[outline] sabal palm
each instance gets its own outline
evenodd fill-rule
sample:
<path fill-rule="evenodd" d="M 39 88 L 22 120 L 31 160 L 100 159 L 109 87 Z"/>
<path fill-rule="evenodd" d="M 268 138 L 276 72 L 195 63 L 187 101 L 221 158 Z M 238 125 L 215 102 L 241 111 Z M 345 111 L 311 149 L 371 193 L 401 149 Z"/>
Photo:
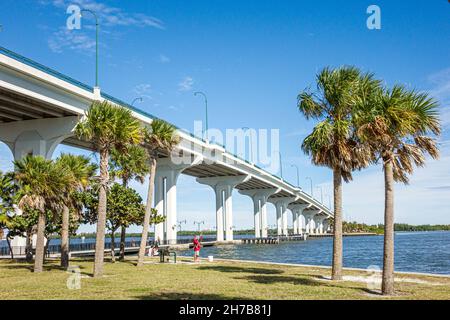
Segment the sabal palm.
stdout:
<path fill-rule="evenodd" d="M 130 145 L 125 152 L 115 149 L 112 150 L 110 164 L 112 175 L 121 179 L 123 187 L 127 187 L 130 180 L 134 179 L 143 184 L 146 175 L 149 171 L 148 155 L 145 149 L 140 146 L 134 145 Z M 119 260 L 124 260 L 125 250 L 126 225 L 121 225 L 120 252 Z"/>
<path fill-rule="evenodd" d="M 61 221 L 61 265 L 63 268 L 67 268 L 69 264 L 69 237 L 70 215 L 70 210 L 75 211 L 79 211 L 79 206 L 74 195 L 76 192 L 84 190 L 89 184 L 97 169 L 96 165 L 91 163 L 88 157 L 78 155 L 62 154 L 55 162 L 68 170 L 71 177 L 72 182 L 69 186 L 69 188 L 64 195 L 64 200 Z"/>
<path fill-rule="evenodd" d="M 86 112 L 84 119 L 78 123 L 75 129 L 76 135 L 81 138 L 91 142 L 100 155 L 99 203 L 98 206 L 98 215 L 94 269 L 94 277 L 102 276 L 103 272 L 104 250 L 106 215 L 106 209 L 107 201 L 106 196 L 109 177 L 108 164 L 111 149 L 126 150 L 126 145 L 133 144 L 139 144 L 142 139 L 142 129 L 139 121 L 133 118 L 131 111 L 122 107 L 114 105 L 106 101 L 103 102 L 95 101 Z"/>
<path fill-rule="evenodd" d="M 401 86 L 395 86 L 391 89 L 380 89 L 373 99 L 364 104 L 358 117 L 358 134 L 363 142 L 368 144 L 382 161 L 383 165 L 385 183 L 384 254 L 382 284 L 382 293 L 388 295 L 394 294 L 394 182 L 401 182 L 407 184 L 409 180 L 408 175 L 413 173 L 414 166 L 423 166 L 426 160 L 425 155 L 429 154 L 432 158 L 438 158 L 439 154 L 436 140 L 429 135 L 440 135 L 440 127 L 437 102 L 426 94 L 408 90 Z"/>
<path fill-rule="evenodd" d="M 19 208 L 25 211 L 30 210 L 35 210 L 39 212 L 37 231 L 36 251 L 34 269 L 35 272 L 42 272 L 44 255 L 45 230 L 46 222 L 46 210 L 58 210 L 62 199 L 62 195 L 67 189 L 70 182 L 70 175 L 67 169 L 55 163 L 40 156 L 33 156 L 29 155 L 22 159 L 14 162 L 15 168 L 15 177 L 20 187 L 20 193 Z"/>
<path fill-rule="evenodd" d="M 147 241 L 150 218 L 152 214 L 152 207 L 157 160 L 159 151 L 160 152 L 170 153 L 179 142 L 179 138 L 176 134 L 176 129 L 171 124 L 159 119 L 154 119 L 150 126 L 146 128 L 144 138 L 145 147 L 147 151 L 150 165 L 149 184 L 147 198 L 145 215 L 144 218 L 142 234 L 138 258 L 137 266 L 142 266 L 144 258 Z"/>
<path fill-rule="evenodd" d="M 309 135 L 303 141 L 302 148 L 305 153 L 311 156 L 313 164 L 328 167 L 333 170 L 334 198 L 334 229 L 332 279 L 339 281 L 342 277 L 342 178 L 347 182 L 352 179 L 352 171 L 368 166 L 371 156 L 368 148 L 361 148 L 354 134 L 353 125 L 353 115 L 358 95 L 363 100 L 379 82 L 370 74 L 362 74 L 356 67 L 342 67 L 335 69 L 325 68 L 317 76 L 317 90 L 314 94 L 306 90 L 298 95 L 298 107 L 307 119 L 315 119 L 320 121 Z"/>

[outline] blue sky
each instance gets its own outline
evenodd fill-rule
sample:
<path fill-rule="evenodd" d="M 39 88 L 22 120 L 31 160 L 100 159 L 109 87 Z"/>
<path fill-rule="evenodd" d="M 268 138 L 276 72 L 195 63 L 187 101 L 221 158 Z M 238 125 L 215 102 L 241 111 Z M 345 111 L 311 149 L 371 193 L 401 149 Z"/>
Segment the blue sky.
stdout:
<path fill-rule="evenodd" d="M 22 1 L 2 0 L 0 11 L 0 45 L 26 56 L 86 83 L 94 85 L 94 21 L 89 16 L 83 17 L 81 30 L 70 31 L 66 30 L 67 6 L 73 3 L 96 11 L 100 18 L 100 86 L 102 90 L 126 101 L 142 96 L 144 100 L 135 106 L 193 132 L 194 120 L 202 120 L 204 116 L 202 100 L 192 94 L 197 90 L 207 92 L 209 102 L 209 126 L 221 130 L 245 127 L 280 130 L 280 146 L 284 164 L 284 178 L 296 184 L 296 170 L 289 165 L 296 164 L 300 167 L 300 185 L 309 192 L 309 183 L 304 177 L 311 176 L 315 185 L 322 185 L 325 194 L 331 195 L 331 173 L 328 169 L 314 167 L 300 149 L 301 142 L 315 124 L 304 119 L 296 109 L 296 97 L 300 90 L 314 84 L 315 74 L 323 67 L 350 64 L 375 73 L 389 85 L 399 83 L 432 93 L 441 103 L 444 132 L 441 138 L 442 155 L 440 161 L 430 161 L 426 168 L 417 170 L 408 187 L 398 185 L 396 192 L 396 221 L 411 223 L 450 223 L 450 147 L 447 129 L 450 125 L 450 4 L 446 0 L 423 1 L 217 1 L 154 1 L 72 1 L 56 0 Z M 376 223 L 383 221 L 383 179 L 380 167 L 376 166 L 355 174 L 355 181 L 344 186 L 344 208 L 347 219 Z M 198 184 L 192 178 L 181 176 L 178 186 L 178 206 L 179 220 L 188 219 L 188 228 L 193 228 L 193 220 L 205 220 L 207 227 L 213 227 L 215 219 L 215 204 L 212 189 Z M 253 226 L 251 199 L 236 193 L 234 197 L 234 223 L 238 229 Z M 367 7 L 376 3 L 381 9 L 381 30 L 370 30 L 366 27 Z M 10 168 L 11 154 L 3 144 L 0 148 L 2 169 Z M 269 204 L 269 224 L 275 224 L 275 211 Z M 54 156 L 63 151 L 82 152 L 61 145 Z M 143 195 L 146 186 L 135 185 Z"/>

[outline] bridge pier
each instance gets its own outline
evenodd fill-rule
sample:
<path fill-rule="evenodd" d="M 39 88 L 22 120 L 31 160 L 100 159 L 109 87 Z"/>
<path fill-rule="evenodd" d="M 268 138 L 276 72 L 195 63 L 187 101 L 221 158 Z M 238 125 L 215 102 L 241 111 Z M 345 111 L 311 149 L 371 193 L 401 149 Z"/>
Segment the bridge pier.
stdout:
<path fill-rule="evenodd" d="M 267 207 L 266 207 L 268 199 L 270 196 L 280 191 L 274 187 L 273 189 L 262 189 L 240 190 L 239 193 L 252 197 L 254 209 L 255 238 L 266 238 L 268 235 L 267 212 Z"/>
<path fill-rule="evenodd" d="M 311 234 L 315 234 L 315 229 L 313 225 L 314 223 L 314 216 L 315 216 L 321 212 L 321 210 L 304 210 L 303 213 L 305 217 L 306 229 L 306 233 Z"/>
<path fill-rule="evenodd" d="M 58 144 L 74 134 L 72 132 L 78 121 L 78 117 L 72 116 L 68 117 L 38 119 L 32 120 L 16 121 L 7 123 L 3 123 L 0 127 L 0 140 L 8 146 L 12 152 L 15 160 L 18 160 L 27 155 L 40 155 L 50 160 L 54 151 Z"/>
<path fill-rule="evenodd" d="M 294 197 L 282 197 L 280 198 L 275 198 L 268 201 L 272 202 L 275 205 L 277 217 L 277 233 L 280 237 L 282 235 L 284 236 L 288 236 L 288 220 L 287 213 L 288 205 L 293 202 L 298 198 Z"/>
<path fill-rule="evenodd" d="M 323 234 L 324 232 L 323 222 L 326 218 L 326 216 L 318 215 L 316 215 L 314 219 L 315 223 L 315 234 Z"/>
<path fill-rule="evenodd" d="M 196 158 L 191 163 L 181 164 L 176 164 L 169 158 L 158 159 L 155 180 L 155 190 L 154 201 L 158 214 L 165 216 L 166 218 L 165 222 L 155 225 L 155 239 L 170 244 L 176 244 L 177 238 L 177 190 L 176 186 L 178 178 L 182 171 L 191 166 L 196 164 L 200 159 Z"/>
<path fill-rule="evenodd" d="M 311 206 L 308 204 L 293 204 L 288 206 L 288 209 L 292 211 L 293 216 L 294 230 L 294 234 L 302 234 L 303 232 L 301 218 L 303 210 Z"/>
<path fill-rule="evenodd" d="M 197 182 L 207 185 L 213 188 L 216 198 L 216 219 L 217 237 L 217 241 L 224 241 L 224 225 L 225 227 L 225 241 L 233 241 L 233 229 L 232 198 L 232 192 L 235 186 L 248 180 L 249 176 L 229 176 L 227 177 L 218 177 L 196 178 Z"/>

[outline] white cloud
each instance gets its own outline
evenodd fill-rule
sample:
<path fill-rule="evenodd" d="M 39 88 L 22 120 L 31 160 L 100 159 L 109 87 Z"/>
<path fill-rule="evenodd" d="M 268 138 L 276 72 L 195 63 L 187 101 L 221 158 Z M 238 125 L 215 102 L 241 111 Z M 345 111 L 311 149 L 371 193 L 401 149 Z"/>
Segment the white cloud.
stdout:
<path fill-rule="evenodd" d="M 63 27 L 61 27 L 57 32 L 53 33 L 53 35 L 48 41 L 49 48 L 56 53 L 61 53 L 65 49 L 69 49 L 80 52 L 90 54 L 94 53 L 96 44 L 94 40 L 82 32 L 81 31 L 69 30 Z"/>
<path fill-rule="evenodd" d="M 169 63 L 171 61 L 170 58 L 163 54 L 160 54 L 159 57 L 159 62 L 165 64 L 165 63 Z"/>
<path fill-rule="evenodd" d="M 178 84 L 179 90 L 180 91 L 184 92 L 188 91 L 191 91 L 193 86 L 194 82 L 193 78 L 189 76 L 187 76 Z"/>
<path fill-rule="evenodd" d="M 119 8 L 113 7 L 91 0 L 80 0 L 73 2 L 83 9 L 88 9 L 93 11 L 97 14 L 101 28 L 103 34 L 110 33 L 104 28 L 111 28 L 120 26 L 125 27 L 151 27 L 159 29 L 165 29 L 164 23 L 157 18 L 140 13 L 128 13 Z M 75 30 L 69 31 L 63 27 L 52 34 L 48 41 L 48 45 L 53 52 L 60 53 L 65 49 L 69 49 L 78 51 L 89 52 L 89 53 L 95 49 L 95 41 L 92 35 L 84 33 L 83 29 L 92 29 L 93 25 L 86 23 L 86 19 L 92 20 L 93 18 L 90 14 L 83 18 L 81 30 Z M 58 0 L 43 0 L 39 3 L 46 5 L 52 5 L 60 9 L 65 13 L 66 8 L 73 3 L 72 1 Z"/>
<path fill-rule="evenodd" d="M 438 99 L 441 105 L 441 119 L 443 127 L 450 126 L 450 68 L 447 68 L 429 76 L 428 81 L 434 86 L 430 92 L 431 95 Z"/>

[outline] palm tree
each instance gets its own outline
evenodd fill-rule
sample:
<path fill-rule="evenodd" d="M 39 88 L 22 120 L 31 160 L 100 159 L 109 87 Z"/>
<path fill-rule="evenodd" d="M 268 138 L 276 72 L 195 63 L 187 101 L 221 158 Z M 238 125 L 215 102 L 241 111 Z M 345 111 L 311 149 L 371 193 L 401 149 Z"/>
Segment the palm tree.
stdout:
<path fill-rule="evenodd" d="M 79 211 L 80 206 L 77 200 L 74 196 L 74 193 L 85 189 L 94 175 L 98 167 L 94 164 L 90 163 L 90 159 L 84 156 L 67 154 L 62 154 L 56 161 L 60 166 L 67 168 L 72 178 L 73 183 L 72 183 L 64 196 L 64 200 L 62 212 L 61 233 L 61 267 L 68 269 L 69 263 L 69 235 L 70 215 L 70 211 Z"/>
<path fill-rule="evenodd" d="M 317 93 L 312 93 L 308 90 L 300 93 L 298 97 L 298 107 L 307 119 L 315 119 L 320 121 L 309 135 L 303 141 L 302 148 L 304 152 L 312 157 L 313 164 L 328 167 L 333 170 L 334 197 L 334 224 L 332 280 L 342 280 L 342 180 L 349 182 L 352 178 L 352 171 L 366 167 L 369 163 L 371 156 L 368 148 L 362 148 L 355 137 L 352 122 L 352 116 L 357 101 L 356 96 L 360 96 L 363 101 L 377 83 L 372 74 L 362 74 L 356 67 L 343 67 L 335 69 L 325 68 L 317 76 Z"/>
<path fill-rule="evenodd" d="M 150 220 L 152 213 L 152 207 L 157 160 L 159 152 L 165 152 L 170 153 L 179 142 L 179 138 L 175 132 L 176 129 L 171 124 L 159 119 L 152 120 L 151 126 L 146 128 L 144 137 L 144 141 L 148 154 L 150 165 L 149 184 L 147 198 L 145 215 L 144 218 L 142 234 L 138 258 L 137 266 L 142 266 L 143 264 L 147 242 L 148 232 Z"/>
<path fill-rule="evenodd" d="M 67 190 L 67 184 L 70 183 L 70 175 L 67 169 L 55 164 L 51 160 L 47 160 L 41 156 L 33 156 L 29 155 L 22 159 L 14 162 L 15 168 L 15 178 L 21 188 L 19 192 L 19 208 L 25 211 L 38 211 L 36 251 L 35 257 L 34 272 L 42 272 L 43 267 L 45 238 L 46 214 L 48 210 L 58 210 L 58 206 L 62 199 L 61 195 Z"/>
<path fill-rule="evenodd" d="M 111 160 L 110 164 L 112 176 L 121 178 L 123 187 L 128 187 L 130 180 L 134 179 L 142 184 L 144 182 L 145 176 L 149 171 L 148 160 L 148 156 L 145 149 L 139 146 L 133 145 L 127 146 L 127 152 L 122 152 L 114 148 L 111 153 Z M 119 260 L 123 262 L 125 254 L 126 225 L 121 225 L 120 251 Z"/>
<path fill-rule="evenodd" d="M 133 118 L 131 111 L 122 107 L 114 105 L 106 101 L 95 101 L 86 112 L 84 119 L 75 128 L 76 135 L 80 138 L 90 141 L 100 156 L 99 200 L 98 207 L 98 215 L 94 269 L 94 277 L 102 276 L 103 272 L 104 252 L 105 234 L 107 194 L 107 190 L 109 179 L 108 163 L 111 149 L 115 148 L 119 150 L 126 151 L 126 145 L 131 144 L 139 144 L 142 139 L 142 129 L 139 121 Z"/>
<path fill-rule="evenodd" d="M 436 140 L 428 135 L 440 135 L 440 126 L 438 112 L 438 103 L 426 94 L 408 90 L 401 86 L 396 85 L 391 89 L 380 89 L 373 99 L 364 104 L 358 117 L 358 134 L 363 141 L 371 146 L 383 163 L 385 186 L 384 239 L 384 251 L 382 285 L 382 292 L 385 296 L 394 294 L 394 182 L 401 182 L 407 184 L 409 180 L 408 175 L 413 173 L 414 165 L 420 167 L 425 164 L 425 155 L 428 154 L 435 159 L 439 156 Z"/>

